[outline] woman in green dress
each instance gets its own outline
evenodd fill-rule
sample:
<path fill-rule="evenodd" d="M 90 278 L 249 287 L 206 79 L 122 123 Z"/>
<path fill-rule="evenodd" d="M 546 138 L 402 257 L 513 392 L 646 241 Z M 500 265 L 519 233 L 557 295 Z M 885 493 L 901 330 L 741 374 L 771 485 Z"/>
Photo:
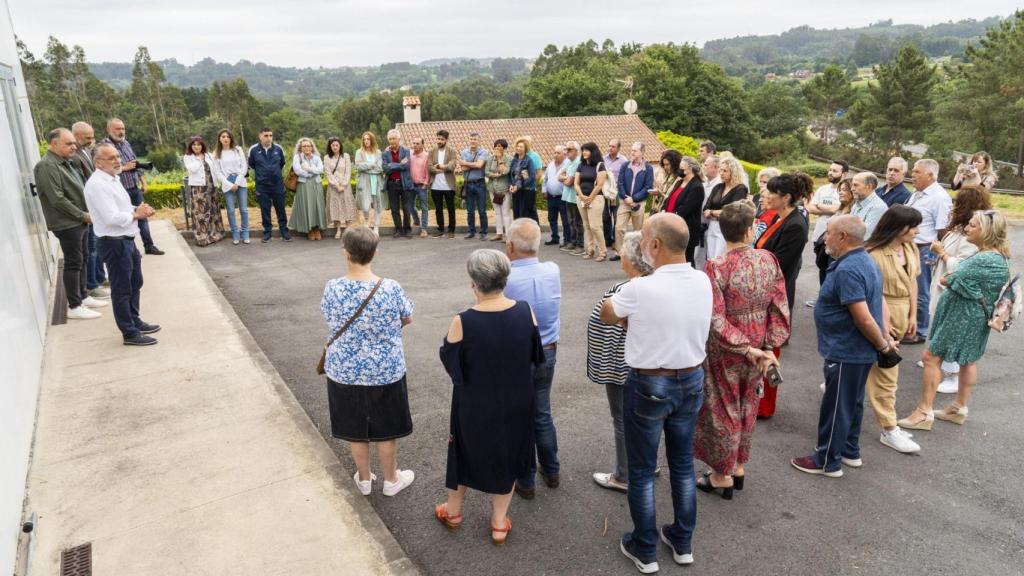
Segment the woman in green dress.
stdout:
<path fill-rule="evenodd" d="M 362 134 L 360 149 L 356 152 L 355 165 L 357 173 L 356 200 L 359 209 L 363 215 L 365 225 L 371 228 L 374 233 L 379 235 L 379 230 L 382 213 L 389 208 L 387 197 L 383 192 L 385 179 L 383 175 L 382 162 L 382 157 L 375 134 L 368 131 Z M 374 219 L 371 223 L 369 212 L 372 207 L 374 211 Z"/>
<path fill-rule="evenodd" d="M 940 283 L 946 287 L 938 303 L 929 336 L 928 349 L 923 353 L 924 379 L 920 403 L 912 414 L 897 423 L 903 428 L 930 430 L 935 418 L 961 424 L 965 421 L 968 412 L 967 403 L 977 378 L 977 362 L 984 354 L 990 329 L 987 323 L 1002 287 L 1009 280 L 1007 222 L 1003 215 L 994 210 L 976 211 L 964 230 L 967 241 L 978 247 L 978 253 L 963 260 L 955 271 L 941 278 Z M 945 360 L 960 365 L 959 385 L 955 400 L 940 411 L 933 411 L 932 407 L 938 385 L 942 377 L 941 363 Z"/>
<path fill-rule="evenodd" d="M 309 240 L 320 240 L 322 236 L 321 231 L 327 227 L 324 189 L 321 177 L 323 170 L 323 163 L 311 138 L 300 138 L 296 145 L 292 161 L 292 169 L 298 177 L 298 183 L 295 193 L 290 225 L 297 232 L 306 234 Z"/>

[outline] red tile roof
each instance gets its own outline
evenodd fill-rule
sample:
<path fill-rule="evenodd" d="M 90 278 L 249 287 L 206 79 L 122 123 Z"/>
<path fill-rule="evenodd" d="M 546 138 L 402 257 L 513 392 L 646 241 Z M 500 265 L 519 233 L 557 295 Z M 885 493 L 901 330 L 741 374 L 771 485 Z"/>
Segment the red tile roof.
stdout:
<path fill-rule="evenodd" d="M 433 147 L 437 130 L 446 129 L 450 134 L 449 141 L 460 150 L 467 145 L 470 132 L 480 132 L 482 145 L 489 150 L 496 139 L 505 138 L 511 147 L 519 136 L 529 135 L 532 139 L 533 147 L 546 163 L 552 158 L 554 146 L 574 139 L 582 144 L 593 140 L 605 154 L 609 140 L 616 138 L 621 139 L 623 153 L 627 153 L 633 141 L 642 141 L 646 146 L 645 156 L 647 160 L 656 164 L 665 148 L 650 129 L 635 115 L 623 115 L 477 120 L 441 121 L 398 124 L 397 128 L 402 134 L 403 143 L 408 146 L 414 137 L 422 137 L 428 149 Z"/>

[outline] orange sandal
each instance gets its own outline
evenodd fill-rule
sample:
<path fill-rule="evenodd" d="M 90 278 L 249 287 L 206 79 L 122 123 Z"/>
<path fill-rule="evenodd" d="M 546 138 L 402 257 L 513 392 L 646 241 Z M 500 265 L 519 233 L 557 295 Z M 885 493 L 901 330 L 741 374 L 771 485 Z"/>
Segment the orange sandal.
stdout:
<path fill-rule="evenodd" d="M 506 526 L 503 528 L 499 528 L 491 526 L 492 535 L 491 536 L 492 543 L 497 546 L 500 546 L 505 544 L 512 527 L 511 519 L 508 517 L 506 517 Z M 504 533 L 506 536 L 500 539 L 494 537 L 494 533 Z"/>
<path fill-rule="evenodd" d="M 450 515 L 447 510 L 447 503 L 440 503 L 435 508 L 435 518 L 443 524 L 450 530 L 456 530 L 461 526 L 462 520 L 462 514 Z"/>

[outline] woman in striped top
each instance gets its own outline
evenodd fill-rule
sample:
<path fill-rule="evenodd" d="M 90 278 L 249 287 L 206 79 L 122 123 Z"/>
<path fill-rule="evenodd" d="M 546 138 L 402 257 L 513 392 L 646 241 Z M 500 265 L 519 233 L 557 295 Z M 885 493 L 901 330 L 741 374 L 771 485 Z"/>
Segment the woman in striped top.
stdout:
<path fill-rule="evenodd" d="M 629 368 L 625 363 L 624 352 L 626 329 L 619 325 L 609 325 L 602 322 L 600 318 L 602 303 L 617 292 L 632 279 L 650 274 L 653 270 L 643 259 L 640 248 L 641 231 L 633 231 L 624 236 L 621 266 L 628 279 L 615 285 L 600 298 L 588 320 L 587 339 L 587 375 L 590 380 L 605 387 L 614 429 L 616 462 L 614 472 L 594 472 L 593 479 L 599 486 L 625 493 L 628 482 L 627 459 L 623 428 L 623 388 Z"/>

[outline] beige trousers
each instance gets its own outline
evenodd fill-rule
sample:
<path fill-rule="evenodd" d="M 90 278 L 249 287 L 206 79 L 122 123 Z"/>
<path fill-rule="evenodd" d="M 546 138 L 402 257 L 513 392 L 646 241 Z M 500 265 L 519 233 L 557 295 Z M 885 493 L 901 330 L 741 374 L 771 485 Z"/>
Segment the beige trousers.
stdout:
<path fill-rule="evenodd" d="M 585 208 L 581 200 L 578 205 L 581 216 L 584 232 L 584 249 L 587 254 L 603 257 L 606 256 L 606 249 L 604 240 L 603 223 L 603 212 L 605 203 L 605 199 L 599 192 L 595 197 L 589 208 Z"/>
<path fill-rule="evenodd" d="M 617 253 L 621 254 L 623 238 L 628 231 L 626 226 L 631 224 L 631 229 L 635 231 L 641 230 L 644 222 L 645 215 L 643 206 L 634 211 L 628 206 L 620 200 L 615 221 L 615 240 L 614 247 Z"/>
<path fill-rule="evenodd" d="M 897 417 L 895 409 L 896 394 L 899 372 L 899 365 L 882 369 L 876 363 L 870 370 L 866 385 L 866 395 L 874 411 L 879 425 L 885 428 L 897 427 Z M 891 326 L 902 335 L 908 328 L 908 318 L 910 310 L 910 303 L 908 298 L 894 298 L 884 297 L 884 303 L 888 306 Z"/>

